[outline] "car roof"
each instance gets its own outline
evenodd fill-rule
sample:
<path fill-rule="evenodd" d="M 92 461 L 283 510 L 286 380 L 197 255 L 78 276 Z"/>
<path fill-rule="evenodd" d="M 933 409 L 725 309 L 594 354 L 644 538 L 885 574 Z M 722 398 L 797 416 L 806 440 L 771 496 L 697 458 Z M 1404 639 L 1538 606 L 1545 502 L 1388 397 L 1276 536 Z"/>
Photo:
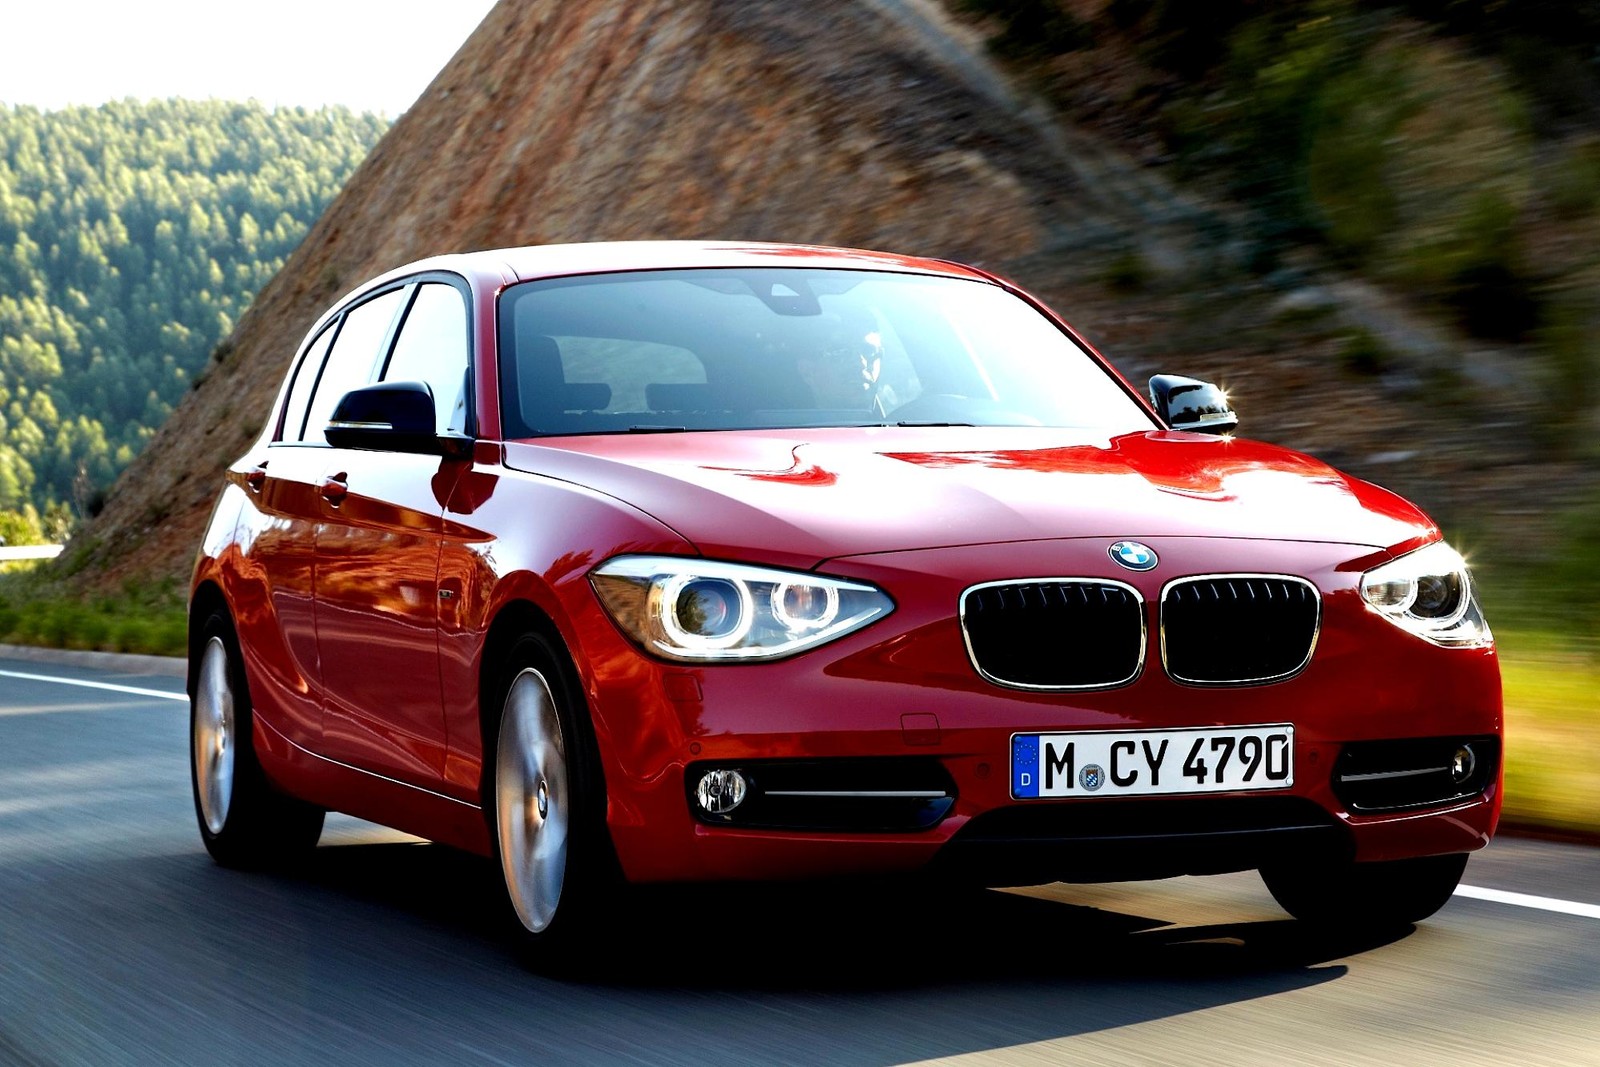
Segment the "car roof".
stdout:
<path fill-rule="evenodd" d="M 808 245 L 745 242 L 669 241 L 643 241 L 539 246 L 502 250 L 506 262 L 521 281 L 567 274 L 613 271 L 707 267 L 801 267 L 908 271 L 982 277 L 978 272 L 951 262 L 875 251 Z"/>
<path fill-rule="evenodd" d="M 991 281 L 982 271 L 949 261 L 866 250 L 811 245 L 729 241 L 683 241 L 675 240 L 577 243 L 502 248 L 433 257 L 402 266 L 361 287 L 367 289 L 397 277 L 429 270 L 446 270 L 473 277 L 492 284 L 580 274 L 690 268 L 771 267 L 884 270 L 946 275 Z"/>

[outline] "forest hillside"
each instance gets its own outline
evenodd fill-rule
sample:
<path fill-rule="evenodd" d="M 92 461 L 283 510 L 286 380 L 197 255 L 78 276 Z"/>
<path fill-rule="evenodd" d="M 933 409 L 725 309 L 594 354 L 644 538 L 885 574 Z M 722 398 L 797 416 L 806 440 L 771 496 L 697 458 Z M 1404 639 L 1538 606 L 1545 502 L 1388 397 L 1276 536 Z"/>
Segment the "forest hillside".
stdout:
<path fill-rule="evenodd" d="M 9 513 L 11 539 L 41 521 L 57 537 L 77 519 L 98 513 L 105 491 L 187 393 L 258 290 L 271 278 L 388 125 L 381 119 L 340 109 L 268 109 L 253 103 L 131 101 L 53 111 L 0 105 L 0 513 Z"/>

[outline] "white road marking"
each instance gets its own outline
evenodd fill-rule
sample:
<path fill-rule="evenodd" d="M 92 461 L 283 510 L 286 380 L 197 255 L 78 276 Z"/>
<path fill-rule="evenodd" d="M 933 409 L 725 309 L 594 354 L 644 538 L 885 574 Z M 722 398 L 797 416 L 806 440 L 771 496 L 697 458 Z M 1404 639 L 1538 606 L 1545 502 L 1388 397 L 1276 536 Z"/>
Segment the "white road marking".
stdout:
<path fill-rule="evenodd" d="M 1589 904 L 1526 894 L 1490 889 L 1460 884 L 1455 891 L 1455 895 L 1469 898 L 1587 918 L 1600 919 L 1600 905 Z"/>
<path fill-rule="evenodd" d="M 8 677 L 35 681 L 50 682 L 66 685 L 116 692 L 131 695 L 153 697 L 187 702 L 189 698 L 186 693 L 181 693 L 114 684 L 12 671 L 0 670 L 0 677 Z"/>

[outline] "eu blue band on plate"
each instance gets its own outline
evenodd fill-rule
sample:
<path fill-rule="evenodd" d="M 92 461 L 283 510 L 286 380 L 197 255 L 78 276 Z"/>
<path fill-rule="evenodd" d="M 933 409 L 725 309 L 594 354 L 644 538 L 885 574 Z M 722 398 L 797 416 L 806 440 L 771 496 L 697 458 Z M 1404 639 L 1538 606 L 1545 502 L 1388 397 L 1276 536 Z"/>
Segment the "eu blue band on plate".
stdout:
<path fill-rule="evenodd" d="M 1018 798 L 1039 796 L 1039 738 L 1035 735 L 1017 735 L 1012 739 L 1012 796 Z"/>

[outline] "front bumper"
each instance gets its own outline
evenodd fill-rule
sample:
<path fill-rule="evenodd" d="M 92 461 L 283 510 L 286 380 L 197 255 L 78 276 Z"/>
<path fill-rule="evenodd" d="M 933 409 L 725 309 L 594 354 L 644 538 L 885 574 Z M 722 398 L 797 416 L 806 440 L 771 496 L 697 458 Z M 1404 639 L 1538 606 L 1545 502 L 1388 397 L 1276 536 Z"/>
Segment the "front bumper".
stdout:
<path fill-rule="evenodd" d="M 1265 685 L 1199 687 L 1175 682 L 1154 655 L 1127 685 L 1093 691 L 1033 692 L 995 685 L 973 667 L 953 608 L 965 588 L 998 575 L 1092 574 L 1054 543 L 835 561 L 828 573 L 872 581 L 890 593 L 898 608 L 882 622 L 827 646 L 780 662 L 693 667 L 654 661 L 627 643 L 594 604 L 577 636 L 609 797 L 608 823 L 623 870 L 634 881 L 778 879 L 935 870 L 989 884 L 1115 880 L 1246 869 L 1296 853 L 1374 861 L 1476 850 L 1493 836 L 1500 810 L 1501 691 L 1494 649 L 1445 649 L 1405 633 L 1364 609 L 1347 545 L 1267 546 L 1253 562 L 1266 571 L 1303 574 L 1322 592 L 1322 627 L 1312 659 L 1298 675 Z M 1013 733 L 1227 727 L 1293 722 L 1295 785 L 1266 793 L 1018 801 L 1010 795 Z M 1364 806 L 1340 775 L 1387 772 L 1375 743 L 1420 740 L 1424 755 L 1473 739 L 1484 756 L 1469 791 L 1409 794 L 1403 807 Z M 808 805 L 791 796 L 743 824 L 697 816 L 692 795 L 700 774 L 710 766 L 789 770 L 784 793 L 836 794 Z M 1157 550 L 1192 575 L 1237 568 L 1205 555 L 1215 548 L 1168 539 Z M 1160 587 L 1170 576 L 1138 576 L 1154 632 Z M 886 805 L 851 793 L 915 793 Z M 944 789 L 949 802 L 931 806 L 935 789 Z"/>

